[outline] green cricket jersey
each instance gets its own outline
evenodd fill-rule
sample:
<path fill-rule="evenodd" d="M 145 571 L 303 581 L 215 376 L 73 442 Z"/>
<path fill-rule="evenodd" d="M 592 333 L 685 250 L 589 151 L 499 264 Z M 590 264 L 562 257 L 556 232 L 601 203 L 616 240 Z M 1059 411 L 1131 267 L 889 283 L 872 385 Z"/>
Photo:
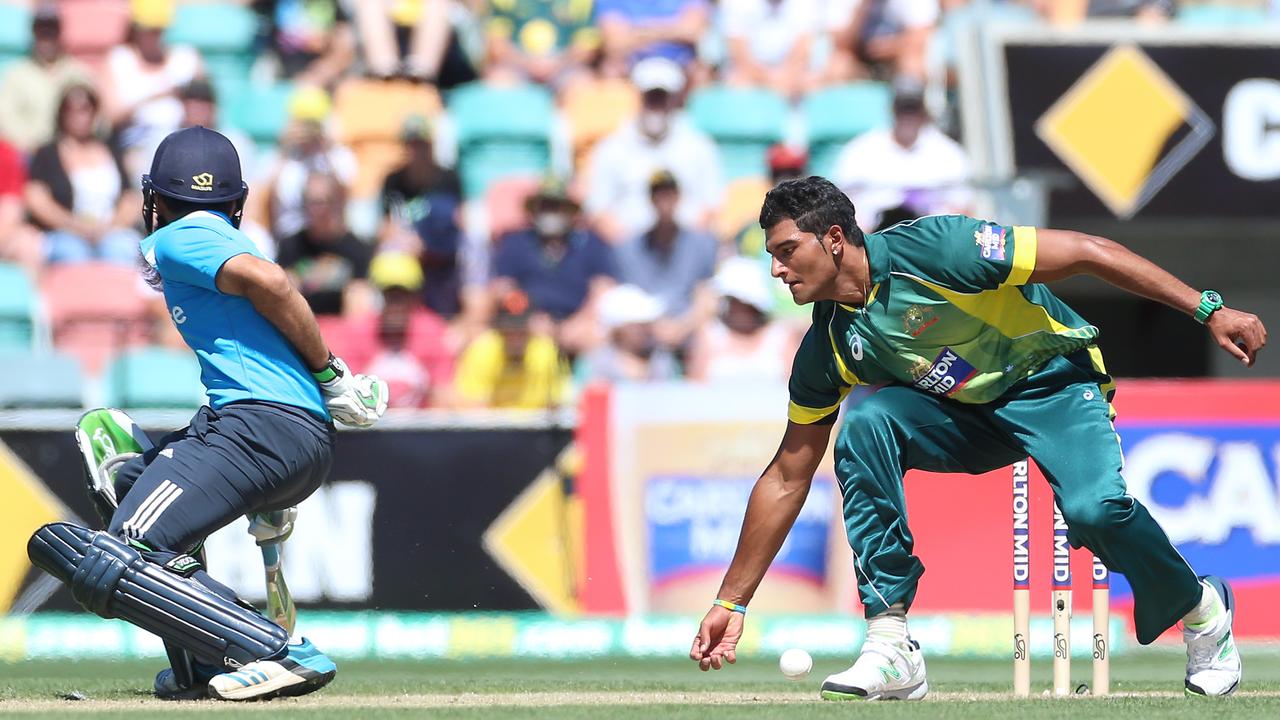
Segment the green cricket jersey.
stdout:
<path fill-rule="evenodd" d="M 795 355 L 789 385 L 789 420 L 807 425 L 830 417 L 853 385 L 897 383 L 965 403 L 987 403 L 1054 357 L 1087 348 L 1099 373 L 1106 373 L 1094 341 L 1099 332 L 1041 284 L 1026 284 L 1036 263 L 1036 228 L 1003 226 L 962 216 L 926 216 L 865 236 L 872 286 L 865 308 L 856 308 L 828 300 L 815 303 L 811 325 Z"/>

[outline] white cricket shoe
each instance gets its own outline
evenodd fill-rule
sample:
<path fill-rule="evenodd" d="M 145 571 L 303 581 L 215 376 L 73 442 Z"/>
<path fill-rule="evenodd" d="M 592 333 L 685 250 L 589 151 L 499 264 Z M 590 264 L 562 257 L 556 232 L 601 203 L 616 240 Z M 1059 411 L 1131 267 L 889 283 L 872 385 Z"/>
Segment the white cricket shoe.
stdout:
<path fill-rule="evenodd" d="M 917 642 L 908 638 L 906 643 L 888 643 L 873 639 L 866 640 L 857 659 L 851 668 L 826 678 L 821 687 L 821 697 L 826 700 L 918 700 L 924 698 L 928 691 L 924 659 Z"/>
<path fill-rule="evenodd" d="M 270 699 L 279 696 L 293 696 L 304 695 L 319 689 L 330 682 L 336 674 L 336 665 L 303 637 L 300 643 L 288 645 L 288 655 L 276 660 L 263 660 L 250 663 L 235 671 L 214 676 L 208 683 L 209 696 L 216 699 L 237 701 Z"/>
<path fill-rule="evenodd" d="M 1242 663 L 1232 632 L 1234 605 L 1233 593 L 1225 581 L 1215 576 L 1203 576 L 1202 583 L 1207 592 L 1215 592 L 1220 600 L 1221 612 L 1204 627 L 1193 630 L 1184 624 L 1183 634 L 1188 656 L 1185 685 L 1185 693 L 1194 696 L 1224 696 L 1233 693 L 1238 687 L 1242 674 Z"/>

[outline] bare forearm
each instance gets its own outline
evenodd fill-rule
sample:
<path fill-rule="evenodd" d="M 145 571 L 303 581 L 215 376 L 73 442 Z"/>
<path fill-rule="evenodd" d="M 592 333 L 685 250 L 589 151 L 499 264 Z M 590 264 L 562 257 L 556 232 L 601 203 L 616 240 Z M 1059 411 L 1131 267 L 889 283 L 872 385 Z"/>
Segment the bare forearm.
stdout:
<path fill-rule="evenodd" d="M 1079 247 L 1075 260 L 1062 275 L 1086 273 L 1099 278 L 1122 290 L 1159 302 L 1188 314 L 1192 314 L 1198 305 L 1200 293 L 1154 263 L 1111 240 L 1100 237 L 1076 234 Z"/>
<path fill-rule="evenodd" d="M 800 512 L 809 491 L 810 483 L 785 482 L 777 471 L 768 471 L 758 480 L 751 494 L 735 554 L 721 586 L 718 598 L 745 606 L 750 601 Z"/>
<path fill-rule="evenodd" d="M 299 353 L 309 370 L 322 369 L 328 361 L 329 351 L 322 337 L 314 316 L 302 295 L 291 287 L 284 291 L 278 288 L 256 286 L 248 289 L 246 296 L 258 312 L 272 324 Z"/>

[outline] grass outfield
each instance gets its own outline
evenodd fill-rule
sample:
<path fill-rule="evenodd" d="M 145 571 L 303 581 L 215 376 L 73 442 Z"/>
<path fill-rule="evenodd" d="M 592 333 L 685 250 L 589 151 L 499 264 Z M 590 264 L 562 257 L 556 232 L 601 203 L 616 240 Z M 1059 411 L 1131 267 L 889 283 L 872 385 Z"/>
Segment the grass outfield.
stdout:
<path fill-rule="evenodd" d="M 1182 655 L 1163 651 L 1137 651 L 1112 663 L 1112 698 L 1011 699 L 1011 670 L 1009 662 L 949 660 L 930 661 L 931 694 L 925 702 L 868 704 L 857 707 L 818 700 L 817 689 L 824 675 L 844 669 L 846 661 L 819 658 L 811 678 L 796 684 L 782 679 L 773 661 L 745 659 L 724 672 L 701 674 L 688 661 L 607 659 L 591 662 L 555 662 L 523 660 L 452 662 L 343 662 L 333 685 L 309 697 L 251 704 L 201 702 L 165 703 L 149 698 L 151 679 L 158 662 L 0 664 L 0 713 L 8 717 L 50 717 L 146 719 L 213 711 L 220 718 L 282 716 L 321 720 L 332 718 L 518 718 L 526 720 L 555 717 L 624 720 L 630 718 L 740 718 L 847 717 L 856 712 L 859 718 L 931 718 L 989 720 L 994 717 L 1047 718 L 1204 718 L 1207 709 L 1214 718 L 1280 718 L 1280 655 L 1273 650 L 1245 653 L 1246 681 L 1240 694 L 1221 700 L 1192 699 L 1181 696 Z M 1034 665 L 1036 693 L 1049 686 L 1049 662 Z M 1079 681 L 1089 677 L 1089 662 L 1081 660 L 1074 667 Z M 74 691 L 84 700 L 61 699 Z"/>

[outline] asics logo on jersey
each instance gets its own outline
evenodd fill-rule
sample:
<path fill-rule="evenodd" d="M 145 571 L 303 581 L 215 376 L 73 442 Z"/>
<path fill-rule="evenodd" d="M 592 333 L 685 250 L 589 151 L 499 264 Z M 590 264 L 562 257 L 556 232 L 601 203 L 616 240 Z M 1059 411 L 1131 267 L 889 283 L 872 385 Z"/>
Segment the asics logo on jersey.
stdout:
<path fill-rule="evenodd" d="M 171 315 L 176 325 L 180 325 L 184 323 L 187 318 L 186 317 L 185 312 L 181 306 L 174 305 L 171 311 Z"/>
<path fill-rule="evenodd" d="M 856 361 L 860 361 L 864 358 L 863 341 L 859 334 L 854 333 L 850 343 L 850 347 L 852 358 Z"/>

